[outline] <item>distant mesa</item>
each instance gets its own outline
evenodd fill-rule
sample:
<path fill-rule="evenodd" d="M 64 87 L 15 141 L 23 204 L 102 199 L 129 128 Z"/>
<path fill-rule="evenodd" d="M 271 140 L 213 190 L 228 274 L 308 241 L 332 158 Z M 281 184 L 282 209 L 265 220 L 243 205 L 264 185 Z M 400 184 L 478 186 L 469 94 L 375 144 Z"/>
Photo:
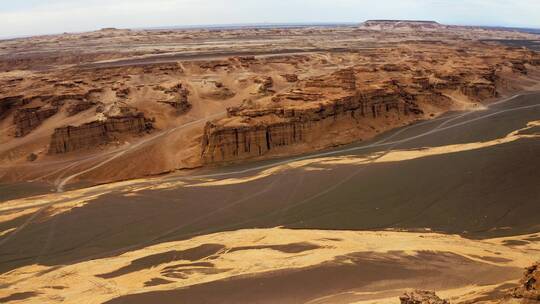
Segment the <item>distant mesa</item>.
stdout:
<path fill-rule="evenodd" d="M 379 30 L 384 30 L 407 29 L 432 30 L 443 29 L 447 27 L 435 21 L 423 20 L 367 20 L 359 26 L 366 29 Z"/>
<path fill-rule="evenodd" d="M 102 28 L 96 32 L 112 33 L 123 32 L 131 32 L 131 29 L 121 29 L 113 27 L 105 27 L 107 28 Z"/>
<path fill-rule="evenodd" d="M 426 25 L 430 24 L 435 25 L 440 25 L 439 23 L 435 21 L 425 20 L 400 20 L 380 19 L 375 19 L 373 20 L 368 20 L 364 22 L 364 24 L 368 24 L 377 23 L 377 24 L 384 23 L 398 24 L 402 23 L 413 24 L 419 24 Z"/>

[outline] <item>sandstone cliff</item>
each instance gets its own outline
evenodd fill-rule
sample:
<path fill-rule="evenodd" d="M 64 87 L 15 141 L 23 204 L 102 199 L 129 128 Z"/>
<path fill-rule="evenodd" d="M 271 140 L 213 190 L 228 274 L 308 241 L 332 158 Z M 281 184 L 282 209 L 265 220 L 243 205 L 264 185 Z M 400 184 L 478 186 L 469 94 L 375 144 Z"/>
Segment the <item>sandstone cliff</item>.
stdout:
<path fill-rule="evenodd" d="M 97 103 L 90 101 L 81 101 L 79 102 L 73 103 L 68 106 L 67 106 L 66 110 L 69 116 L 73 116 L 79 113 L 89 109 L 95 106 L 96 106 Z"/>
<path fill-rule="evenodd" d="M 206 125 L 202 141 L 202 158 L 205 163 L 224 162 L 261 157 L 271 153 L 279 153 L 294 145 L 316 143 L 325 146 L 347 143 L 365 137 L 366 132 L 374 133 L 375 125 L 381 125 L 380 121 L 384 121 L 382 129 L 406 123 L 423 117 L 422 103 L 427 101 L 436 106 L 450 103 L 450 99 L 439 92 L 428 89 L 429 85 L 423 84 L 418 87 L 402 85 L 397 81 L 387 82 L 382 85 L 367 85 L 358 87 L 356 72 L 352 67 L 326 75 L 307 79 L 291 90 L 277 94 L 272 99 L 272 104 L 265 107 L 233 107 L 228 110 L 228 119 L 216 122 L 211 122 Z M 495 94 L 490 91 L 491 87 L 477 86 L 466 87 L 458 82 L 456 88 L 462 87 L 467 94 L 481 98 Z M 331 138 L 323 139 L 324 134 L 334 134 Z"/>
<path fill-rule="evenodd" d="M 23 96 L 8 96 L 10 97 L 5 97 L 0 99 L 0 119 L 4 118 L 8 112 L 9 111 L 22 101 Z"/>
<path fill-rule="evenodd" d="M 67 126 L 55 129 L 53 136 L 52 134 L 49 150 L 49 154 L 67 153 L 72 151 L 91 148 L 108 143 L 116 139 L 123 134 L 130 134 L 134 135 L 143 133 L 149 131 L 152 127 L 152 123 L 141 113 L 136 113 L 123 116 L 117 116 L 107 117 L 107 119 L 102 121 L 94 121 L 78 126 Z"/>
<path fill-rule="evenodd" d="M 538 54 L 522 49 L 513 49 L 504 57 L 496 55 L 486 56 L 482 51 L 473 49 L 465 50 L 457 48 L 442 54 L 434 52 L 411 52 L 405 61 L 397 65 L 378 58 L 396 55 L 390 50 L 378 50 L 372 54 L 367 54 L 366 62 L 324 74 L 295 80 L 287 89 L 273 91 L 271 77 L 262 81 L 258 92 L 268 96 L 259 101 L 229 108 L 227 118 L 207 123 L 201 143 L 203 163 L 216 163 L 266 157 L 310 151 L 370 138 L 383 131 L 410 123 L 416 120 L 429 118 L 447 111 L 477 108 L 479 104 L 499 96 L 501 90 L 505 90 L 508 78 L 520 77 L 537 64 Z"/>
<path fill-rule="evenodd" d="M 15 137 L 21 137 L 26 135 L 36 128 L 45 120 L 50 117 L 54 115 L 58 112 L 58 107 L 36 107 L 34 108 L 23 108 L 17 110 L 14 116 L 14 123 L 16 127 Z"/>

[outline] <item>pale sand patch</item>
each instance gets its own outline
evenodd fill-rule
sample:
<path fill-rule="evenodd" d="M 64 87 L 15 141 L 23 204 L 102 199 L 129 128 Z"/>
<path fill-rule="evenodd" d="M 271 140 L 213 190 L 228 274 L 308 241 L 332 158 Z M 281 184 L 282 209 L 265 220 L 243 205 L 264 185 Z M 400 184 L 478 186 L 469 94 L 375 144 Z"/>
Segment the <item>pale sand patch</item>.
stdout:
<path fill-rule="evenodd" d="M 82 206 L 90 201 L 95 199 L 102 195 L 106 194 L 118 189 L 126 189 L 127 192 L 135 192 L 147 189 L 160 189 L 179 186 L 183 184 L 182 182 L 170 183 L 159 183 L 148 185 L 153 179 L 139 179 L 115 183 L 111 184 L 107 184 L 60 193 L 54 193 L 12 200 L 4 202 L 0 205 L 0 213 L 6 213 L 0 215 L 0 223 L 37 211 L 40 207 L 49 206 L 58 210 L 52 214 L 59 214 L 70 210 L 76 207 Z M 15 213 L 11 213 L 10 210 L 17 210 Z"/>
<path fill-rule="evenodd" d="M 146 185 L 139 185 L 127 186 L 122 189 L 122 193 L 127 196 L 128 195 L 132 195 L 138 192 L 144 191 L 147 190 L 158 190 L 171 189 L 178 188 L 185 185 L 186 183 L 182 181 L 176 181 L 172 182 L 164 182 L 156 184 Z"/>
<path fill-rule="evenodd" d="M 5 214 L 0 215 L 0 223 L 13 220 L 17 218 L 21 217 L 25 215 L 31 214 L 37 211 L 40 208 L 28 208 L 30 209 L 26 209 L 18 211 L 9 212 Z"/>
<path fill-rule="evenodd" d="M 394 251 L 400 251 L 413 256 L 419 251 L 450 252 L 478 262 L 501 266 L 525 267 L 535 261 L 540 244 L 532 242 L 522 246 L 512 247 L 504 245 L 504 240 L 524 240 L 532 235 L 481 240 L 469 240 L 456 235 L 387 231 L 371 232 L 353 231 L 297 230 L 274 228 L 272 229 L 251 229 L 205 235 L 187 240 L 163 243 L 132 251 L 118 256 L 88 261 L 56 268 L 37 265 L 22 267 L 2 275 L 1 280 L 4 284 L 10 284 L 9 290 L 0 290 L 0 295 L 11 294 L 15 292 L 36 291 L 42 294 L 24 301 L 26 303 L 60 302 L 53 300 L 54 296 L 61 296 L 66 303 L 100 303 L 122 295 L 152 291 L 170 290 L 233 277 L 240 275 L 254 275 L 270 271 L 295 269 L 317 265 L 333 260 L 337 257 L 358 252 L 387 253 Z M 114 277 L 105 279 L 95 276 L 112 272 L 130 264 L 134 260 L 149 256 L 174 250 L 180 251 L 194 248 L 203 244 L 221 244 L 226 248 L 213 255 L 211 259 L 205 258 L 196 262 L 206 261 L 214 264 L 213 268 L 222 271 L 208 273 L 194 272 L 181 279 L 167 277 L 172 283 L 161 285 L 145 287 L 143 283 L 155 278 L 163 278 L 162 273 L 165 267 L 181 263 L 189 263 L 194 262 L 177 260 L 160 264 Z M 288 253 L 277 250 L 265 249 L 229 251 L 233 247 L 283 245 L 307 242 L 320 247 L 298 253 Z M 486 286 L 464 286 L 458 289 L 445 291 L 442 295 L 458 297 L 473 292 L 480 293 Z M 47 288 L 52 282 L 58 286 L 65 286 L 63 290 L 52 290 Z M 502 257 L 506 260 L 495 260 Z"/>
<path fill-rule="evenodd" d="M 17 229 L 15 228 L 11 228 L 3 231 L 0 231 L 0 237 L 6 235 L 15 230 Z"/>

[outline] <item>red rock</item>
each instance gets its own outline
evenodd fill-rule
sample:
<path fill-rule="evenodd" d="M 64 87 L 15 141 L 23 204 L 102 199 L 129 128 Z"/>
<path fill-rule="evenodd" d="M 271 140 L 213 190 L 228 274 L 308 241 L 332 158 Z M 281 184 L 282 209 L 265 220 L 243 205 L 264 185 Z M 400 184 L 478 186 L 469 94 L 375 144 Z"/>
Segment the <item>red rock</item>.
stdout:
<path fill-rule="evenodd" d="M 520 282 L 520 286 L 513 290 L 511 296 L 515 298 L 529 300 L 540 301 L 540 262 L 534 264 L 526 269 L 523 277 Z"/>
<path fill-rule="evenodd" d="M 79 101 L 81 102 L 76 102 L 71 104 L 67 106 L 66 110 L 69 116 L 73 116 L 81 112 L 91 108 L 95 106 L 96 104 L 95 102 L 87 101 Z"/>
<path fill-rule="evenodd" d="M 23 108 L 17 110 L 14 116 L 14 123 L 16 127 L 15 137 L 21 137 L 26 135 L 39 126 L 45 120 L 50 117 L 54 115 L 58 112 L 58 107 L 50 107 L 46 108 L 38 107 L 33 108 Z"/>
<path fill-rule="evenodd" d="M 414 290 L 416 291 L 406 293 L 400 297 L 401 304 L 449 304 L 449 302 L 440 298 L 432 291 L 418 290 Z"/>
<path fill-rule="evenodd" d="M 80 126 L 67 126 L 55 129 L 53 136 L 52 134 L 49 150 L 49 154 L 54 154 L 65 153 L 78 150 L 91 148 L 108 143 L 116 139 L 117 136 L 123 134 L 130 134 L 134 135 L 143 133 L 152 129 L 152 125 L 150 121 L 144 117 L 143 113 L 138 113 L 133 115 L 109 117 L 104 121 L 95 121 L 84 124 Z"/>
<path fill-rule="evenodd" d="M 295 74 L 283 74 L 285 75 L 281 75 L 286 81 L 291 83 L 293 82 L 297 82 L 298 80 L 298 76 Z"/>
<path fill-rule="evenodd" d="M 169 89 L 164 89 L 165 93 L 176 95 L 176 97 L 170 100 L 163 101 L 159 101 L 159 102 L 167 104 L 173 107 L 177 110 L 177 114 L 182 114 L 188 112 L 192 107 L 188 100 L 189 92 L 186 88 L 185 89 L 181 83 Z"/>

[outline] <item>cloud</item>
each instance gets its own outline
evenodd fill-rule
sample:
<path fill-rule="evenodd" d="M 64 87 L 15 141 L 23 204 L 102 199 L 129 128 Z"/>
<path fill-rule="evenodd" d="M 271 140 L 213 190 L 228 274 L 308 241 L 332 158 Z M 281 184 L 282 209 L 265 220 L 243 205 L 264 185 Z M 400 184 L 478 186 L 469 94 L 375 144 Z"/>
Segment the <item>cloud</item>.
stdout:
<path fill-rule="evenodd" d="M 0 5 L 0 36 L 86 31 L 107 27 L 133 28 L 180 25 L 222 24 L 286 22 L 360 22 L 366 19 L 380 18 L 391 19 L 428 19 L 450 24 L 490 25 L 540 27 L 540 0 L 516 0 L 512 1 L 494 0 L 305 0 L 279 0 L 267 1 L 245 0 L 71 0 L 19 0 L 17 1 L 3 1 Z"/>

